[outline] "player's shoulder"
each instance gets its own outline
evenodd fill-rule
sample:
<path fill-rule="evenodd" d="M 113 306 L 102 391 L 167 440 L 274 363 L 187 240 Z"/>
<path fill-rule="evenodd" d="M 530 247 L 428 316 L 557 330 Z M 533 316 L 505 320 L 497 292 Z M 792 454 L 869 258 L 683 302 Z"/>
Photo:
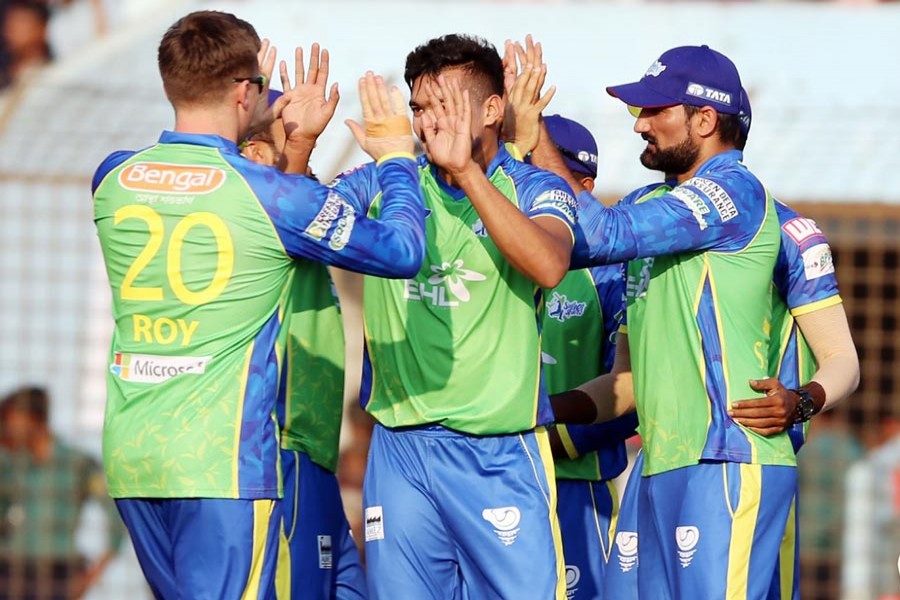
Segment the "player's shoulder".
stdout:
<path fill-rule="evenodd" d="M 802 252 L 814 246 L 822 244 L 828 244 L 827 238 L 814 220 L 803 216 L 786 204 L 776 199 L 775 206 L 781 231 L 783 249 L 796 249 Z"/>
<path fill-rule="evenodd" d="M 670 186 L 665 182 L 656 182 L 636 189 L 624 196 L 617 204 L 622 205 L 632 205 L 637 203 L 651 194 L 655 192 L 660 188 L 665 186 L 667 192 Z"/>
<path fill-rule="evenodd" d="M 103 160 L 97 168 L 92 178 L 92 191 L 96 191 L 108 174 L 140 152 L 132 150 L 120 150 L 111 153 Z"/>

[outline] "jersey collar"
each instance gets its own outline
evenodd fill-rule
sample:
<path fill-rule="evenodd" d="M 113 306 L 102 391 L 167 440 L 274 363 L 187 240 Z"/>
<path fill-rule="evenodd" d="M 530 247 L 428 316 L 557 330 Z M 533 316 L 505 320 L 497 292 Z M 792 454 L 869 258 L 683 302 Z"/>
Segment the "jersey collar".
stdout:
<path fill-rule="evenodd" d="M 239 154 L 240 152 L 237 145 L 233 142 L 217 135 L 207 134 L 194 134 L 178 132 L 166 130 L 162 132 L 158 142 L 168 144 L 185 144 L 212 147 L 232 153 Z"/>
<path fill-rule="evenodd" d="M 695 173 L 695 176 L 704 174 L 708 172 L 721 168 L 722 166 L 742 161 L 743 157 L 741 150 L 733 149 L 722 152 L 711 157 L 707 161 L 700 165 Z"/>
<path fill-rule="evenodd" d="M 486 176 L 489 180 L 494 175 L 497 169 L 505 166 L 511 162 L 516 162 L 514 158 L 508 152 L 503 144 L 499 144 L 497 153 L 489 164 L 486 171 Z M 438 175 L 436 165 L 427 161 L 423 154 L 423 159 L 431 170 L 433 176 L 441 189 L 455 200 L 460 200 L 466 196 L 465 192 L 459 188 L 454 187 L 448 184 Z"/>

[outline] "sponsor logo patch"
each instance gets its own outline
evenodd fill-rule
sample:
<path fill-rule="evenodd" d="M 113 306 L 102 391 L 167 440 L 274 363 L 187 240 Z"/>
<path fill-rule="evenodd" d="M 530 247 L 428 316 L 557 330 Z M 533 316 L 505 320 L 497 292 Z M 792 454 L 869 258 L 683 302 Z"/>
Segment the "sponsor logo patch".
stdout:
<path fill-rule="evenodd" d="M 651 271 L 654 260 L 652 257 L 642 259 L 642 264 L 640 272 L 638 276 L 629 274 L 626 280 L 626 290 L 625 297 L 633 299 L 640 298 L 646 295 L 651 277 Z"/>
<path fill-rule="evenodd" d="M 678 526 L 675 530 L 675 538 L 678 549 L 677 553 L 680 564 L 683 568 L 687 568 L 691 564 L 693 557 L 696 552 L 696 547 L 699 541 L 700 534 L 699 529 L 695 526 Z"/>
<path fill-rule="evenodd" d="M 532 206 L 532 211 L 537 211 L 550 209 L 558 212 L 565 216 L 567 220 L 573 223 L 575 222 L 577 206 L 575 199 L 572 195 L 562 190 L 554 189 L 541 193 L 534 202 Z"/>
<path fill-rule="evenodd" d="M 509 507 L 489 508 L 484 509 L 481 516 L 494 527 L 494 531 L 502 543 L 506 546 L 510 546 L 516 541 L 518 533 L 521 529 L 518 527 L 521 517 L 520 510 L 514 506 Z"/>
<path fill-rule="evenodd" d="M 332 539 L 330 535 L 319 535 L 317 538 L 318 545 L 319 567 L 321 569 L 331 569 L 333 566 L 333 556 Z"/>
<path fill-rule="evenodd" d="M 688 95 L 701 98 L 721 104 L 730 106 L 732 103 L 732 96 L 731 94 L 709 86 L 705 86 L 694 82 L 689 82 L 686 92 Z"/>
<path fill-rule="evenodd" d="M 799 245 L 811 237 L 822 234 L 822 232 L 814 220 L 802 217 L 797 217 L 788 221 L 782 225 L 782 230 L 793 240 Z"/>
<path fill-rule="evenodd" d="M 693 187 L 708 198 L 720 216 L 722 221 L 726 222 L 739 214 L 738 210 L 729 195 L 720 185 L 708 179 L 700 177 L 694 177 L 681 184 L 686 187 Z M 674 193 L 677 188 L 671 192 Z"/>
<path fill-rule="evenodd" d="M 472 226 L 472 231 L 477 237 L 486 238 L 488 237 L 488 233 L 480 217 Z"/>
<path fill-rule="evenodd" d="M 580 570 L 576 565 L 565 565 L 566 598 L 573 598 L 578 590 L 577 585 L 579 584 L 581 575 Z"/>
<path fill-rule="evenodd" d="M 385 535 L 383 516 L 383 506 L 373 506 L 371 507 L 366 507 L 364 516 L 365 518 L 365 540 L 366 542 L 384 539 Z"/>
<path fill-rule="evenodd" d="M 469 302 L 472 296 L 465 282 L 478 282 L 486 280 L 486 276 L 473 270 L 464 268 L 464 260 L 457 259 L 452 262 L 444 262 L 440 265 L 429 265 L 433 274 L 424 282 L 413 280 L 407 280 L 404 292 L 404 297 L 409 300 L 422 301 L 430 300 L 433 306 L 456 307 L 461 302 Z"/>
<path fill-rule="evenodd" d="M 139 162 L 130 165 L 121 170 L 118 175 L 118 182 L 124 188 L 132 191 L 158 193 L 185 194 L 201 195 L 211 193 L 223 185 L 227 176 L 223 169 L 199 165 L 184 165 L 154 162 Z"/>
<path fill-rule="evenodd" d="M 340 215 L 344 203 L 338 194 L 333 191 L 329 191 L 326 200 L 313 220 L 306 228 L 304 233 L 308 236 L 316 240 L 322 240 L 329 230 L 334 222 Z"/>
<path fill-rule="evenodd" d="M 709 213 L 709 208 L 700 196 L 693 191 L 682 187 L 676 187 L 669 193 L 683 202 L 692 212 L 699 225 L 701 230 L 705 230 L 708 226 L 704 216 Z"/>
<path fill-rule="evenodd" d="M 619 564 L 620 568 L 623 573 L 627 573 L 638 565 L 638 536 L 637 532 L 625 531 L 619 531 L 616 535 L 615 542 L 617 547 Z"/>
<path fill-rule="evenodd" d="M 587 306 L 586 302 L 570 301 L 566 296 L 554 291 L 550 299 L 547 303 L 547 312 L 548 316 L 560 322 L 564 322 L 569 319 L 583 316 Z"/>
<path fill-rule="evenodd" d="M 807 280 L 813 280 L 835 272 L 832 254 L 829 244 L 821 243 L 813 246 L 802 253 L 802 257 L 804 266 L 804 273 Z"/>
<path fill-rule="evenodd" d="M 205 367 L 213 357 L 208 356 L 202 357 L 178 356 L 163 356 L 115 352 L 114 361 L 110 366 L 110 372 L 124 381 L 129 381 L 141 383 L 160 383 L 181 375 L 202 375 L 205 371 Z"/>

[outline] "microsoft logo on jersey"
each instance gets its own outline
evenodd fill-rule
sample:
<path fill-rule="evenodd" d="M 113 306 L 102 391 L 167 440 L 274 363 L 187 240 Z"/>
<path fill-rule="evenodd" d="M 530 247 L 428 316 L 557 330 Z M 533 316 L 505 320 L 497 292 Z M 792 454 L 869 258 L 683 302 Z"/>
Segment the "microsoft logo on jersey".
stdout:
<path fill-rule="evenodd" d="M 586 302 L 570 301 L 566 296 L 554 291 L 551 298 L 547 304 L 547 312 L 548 316 L 560 322 L 564 322 L 571 318 L 583 316 L 586 308 Z"/>
<path fill-rule="evenodd" d="M 199 375 L 205 373 L 205 367 L 212 357 L 163 356 L 127 353 L 115 352 L 113 364 L 110 365 L 110 372 L 125 381 L 144 383 L 160 383 L 181 375 Z"/>

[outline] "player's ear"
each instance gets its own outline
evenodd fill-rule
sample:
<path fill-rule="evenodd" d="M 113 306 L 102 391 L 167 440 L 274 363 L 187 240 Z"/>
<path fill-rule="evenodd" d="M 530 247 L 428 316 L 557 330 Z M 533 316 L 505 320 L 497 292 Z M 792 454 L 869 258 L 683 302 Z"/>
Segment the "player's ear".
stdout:
<path fill-rule="evenodd" d="M 593 192 L 595 181 L 592 177 L 583 177 L 580 182 L 583 187 L 589 192 Z"/>
<path fill-rule="evenodd" d="M 483 105 L 484 113 L 484 124 L 487 127 L 502 123 L 505 107 L 505 100 L 500 95 L 492 94 L 485 100 Z"/>
<path fill-rule="evenodd" d="M 694 114 L 693 119 L 698 134 L 703 137 L 707 137 L 711 136 L 716 132 L 718 120 L 718 114 L 715 109 L 709 106 L 704 106 Z"/>
<path fill-rule="evenodd" d="M 255 141 L 249 140 L 243 146 L 241 152 L 244 157 L 254 162 L 260 163 L 262 159 L 262 155 L 260 151 L 259 146 Z"/>

